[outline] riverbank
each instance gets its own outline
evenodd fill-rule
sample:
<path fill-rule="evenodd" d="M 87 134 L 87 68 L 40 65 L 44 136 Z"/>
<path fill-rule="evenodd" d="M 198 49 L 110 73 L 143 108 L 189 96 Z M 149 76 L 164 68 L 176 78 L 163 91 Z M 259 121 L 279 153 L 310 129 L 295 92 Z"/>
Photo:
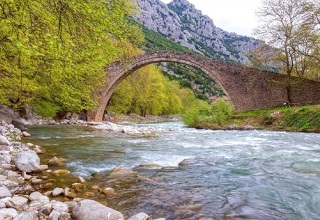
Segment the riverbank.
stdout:
<path fill-rule="evenodd" d="M 287 131 L 296 132 L 307 132 L 320 133 L 320 105 L 313 105 L 311 106 L 305 106 L 283 107 L 275 108 L 271 109 L 255 110 L 244 112 L 236 113 L 229 118 L 225 123 L 221 124 L 212 123 L 209 118 L 205 118 L 201 120 L 195 125 L 193 127 L 201 129 L 226 130 L 253 130 L 251 129 L 262 130 Z"/>
<path fill-rule="evenodd" d="M 3 121 L 0 124 L 0 219 L 29 220 L 43 219 L 62 220 L 77 219 L 81 220 L 90 219 L 105 219 L 112 220 L 125 219 L 123 214 L 102 204 L 90 199 L 77 198 L 77 192 L 80 191 L 83 193 L 93 191 L 98 194 L 109 195 L 115 193 L 113 189 L 109 187 L 103 189 L 96 186 L 93 186 L 89 189 L 84 178 L 73 175 L 68 170 L 62 169 L 51 170 L 47 164 L 42 164 L 40 160 L 39 155 L 46 153 L 40 146 L 29 143 L 25 143 L 24 138 L 30 137 L 30 134 L 15 127 Z M 152 218 L 143 212 L 126 219 L 135 220 L 150 219 Z M 62 187 L 55 187 L 55 179 L 64 179 L 68 179 L 67 184 Z M 117 169 L 112 172 L 115 176 L 122 177 L 128 173 L 128 170 Z M 48 164 L 53 165 L 60 162 L 58 158 L 53 158 Z"/>

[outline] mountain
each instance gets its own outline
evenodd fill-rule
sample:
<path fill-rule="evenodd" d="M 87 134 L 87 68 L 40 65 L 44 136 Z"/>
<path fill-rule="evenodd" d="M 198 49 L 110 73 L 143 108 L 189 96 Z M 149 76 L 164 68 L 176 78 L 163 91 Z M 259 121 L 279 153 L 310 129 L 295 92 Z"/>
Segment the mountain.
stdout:
<path fill-rule="evenodd" d="M 185 0 L 174 0 L 167 5 L 159 0 L 136 0 L 140 9 L 140 13 L 135 18 L 136 20 L 149 29 L 155 31 L 180 44 L 190 49 L 200 53 L 206 56 L 228 61 L 232 61 L 246 64 L 250 63 L 248 55 L 251 51 L 259 47 L 263 42 L 250 37 L 239 35 L 235 33 L 229 33 L 215 26 L 213 21 L 208 16 L 203 15 L 201 11 L 196 9 L 194 5 Z"/>

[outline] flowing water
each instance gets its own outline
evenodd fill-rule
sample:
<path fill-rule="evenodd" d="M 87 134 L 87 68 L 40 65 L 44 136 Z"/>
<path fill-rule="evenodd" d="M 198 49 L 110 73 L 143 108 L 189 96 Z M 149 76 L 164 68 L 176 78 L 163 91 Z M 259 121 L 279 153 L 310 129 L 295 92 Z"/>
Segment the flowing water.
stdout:
<path fill-rule="evenodd" d="M 163 217 L 170 219 L 294 219 L 304 220 L 320 219 L 320 134 L 261 131 L 222 131 L 198 130 L 184 127 L 182 123 L 176 122 L 168 123 L 134 125 L 140 127 L 153 129 L 157 135 L 142 136 L 94 130 L 83 127 L 71 126 L 44 126 L 31 128 L 30 132 L 33 136 L 33 142 L 40 144 L 45 147 L 48 151 L 66 159 L 65 166 L 73 172 L 86 177 L 99 184 L 112 185 L 119 194 L 112 198 L 98 197 L 100 201 L 107 200 L 108 205 L 129 216 L 141 211 L 151 214 L 155 218 Z M 125 180 L 116 183 L 108 180 L 108 174 L 114 167 L 128 167 L 133 169 L 150 181 L 143 181 Z M 158 164 L 160 168 L 149 166 L 138 166 L 145 164 Z"/>

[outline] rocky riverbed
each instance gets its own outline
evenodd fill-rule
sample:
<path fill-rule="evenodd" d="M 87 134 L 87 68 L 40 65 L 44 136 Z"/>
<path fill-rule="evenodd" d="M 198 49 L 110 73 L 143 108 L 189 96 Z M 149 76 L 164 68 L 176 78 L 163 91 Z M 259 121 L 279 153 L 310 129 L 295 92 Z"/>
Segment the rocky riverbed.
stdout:
<path fill-rule="evenodd" d="M 44 150 L 39 146 L 29 143 L 23 143 L 23 138 L 29 136 L 29 132 L 23 131 L 4 121 L 0 123 L 0 219 L 29 220 L 45 219 L 56 220 L 79 219 L 79 220 L 98 219 L 114 220 L 125 219 L 124 215 L 119 212 L 93 200 L 80 198 L 76 197 L 80 190 L 82 194 L 99 193 L 106 196 L 116 193 L 114 189 L 109 187 L 100 188 L 99 186 L 87 186 L 85 179 L 81 177 L 72 176 L 70 185 L 63 187 L 54 187 L 54 180 L 53 175 L 57 177 L 66 178 L 70 175 L 68 170 L 50 170 L 47 164 L 41 164 L 38 154 L 43 154 Z M 123 178 L 132 175 L 137 178 L 142 178 L 128 169 L 117 168 L 109 174 L 119 178 Z M 149 220 L 153 218 L 144 213 L 139 213 L 127 219 L 132 220 Z M 124 127 L 119 128 L 112 124 L 111 126 L 114 130 L 122 132 L 134 132 L 132 131 L 123 131 Z M 53 164 L 61 162 L 59 158 L 52 158 L 48 164 Z M 99 126 L 105 129 L 106 125 L 101 124 L 93 126 Z"/>

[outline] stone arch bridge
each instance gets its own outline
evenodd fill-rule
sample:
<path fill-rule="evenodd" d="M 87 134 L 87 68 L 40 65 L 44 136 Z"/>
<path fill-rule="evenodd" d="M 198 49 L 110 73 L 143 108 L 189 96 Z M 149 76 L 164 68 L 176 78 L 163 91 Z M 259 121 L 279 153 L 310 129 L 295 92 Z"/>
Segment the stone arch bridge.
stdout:
<path fill-rule="evenodd" d="M 146 53 L 125 61 L 120 62 L 118 61 L 106 67 L 105 69 L 107 73 L 105 83 L 102 89 L 98 91 L 93 95 L 98 104 L 98 108 L 89 112 L 89 120 L 100 121 L 103 119 L 105 109 L 112 94 L 116 88 L 125 78 L 136 70 L 149 64 L 163 62 L 171 62 L 189 65 L 200 69 L 210 77 L 214 79 L 232 103 L 237 111 L 265 108 L 279 106 L 288 101 L 287 88 L 287 76 L 261 70 L 240 65 L 191 54 L 186 54 L 169 51 L 158 51 L 151 53 Z M 310 104 L 320 103 L 320 82 L 297 78 L 292 78 L 291 97 L 293 103 Z"/>

